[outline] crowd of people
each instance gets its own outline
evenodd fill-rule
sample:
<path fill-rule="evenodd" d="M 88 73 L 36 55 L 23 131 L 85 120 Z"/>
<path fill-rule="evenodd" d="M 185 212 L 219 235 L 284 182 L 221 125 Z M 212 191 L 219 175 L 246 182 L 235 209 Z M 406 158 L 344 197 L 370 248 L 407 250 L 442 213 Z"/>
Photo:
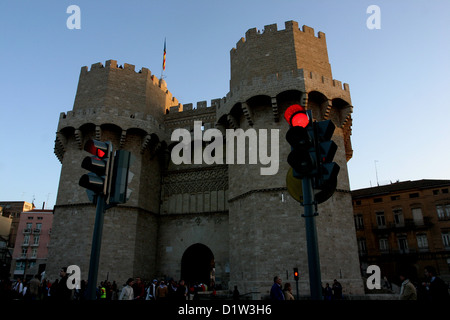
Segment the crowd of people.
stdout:
<path fill-rule="evenodd" d="M 96 289 L 94 299 L 103 300 L 192 300 L 199 300 L 199 292 L 208 291 L 208 286 L 203 283 L 196 282 L 188 286 L 183 280 L 176 281 L 172 279 L 166 280 L 160 280 L 154 279 L 150 282 L 143 281 L 138 277 L 134 278 L 129 278 L 123 286 L 118 286 L 116 281 L 103 280 Z M 69 289 L 67 285 L 68 277 L 67 268 L 62 268 L 60 272 L 60 278 L 52 282 L 44 278 L 42 280 L 40 275 L 35 275 L 30 281 L 23 281 L 20 277 L 13 281 L 6 279 L 0 281 L 0 300 L 58 300 L 62 301 L 79 300 L 89 300 L 88 284 L 86 280 L 81 280 L 79 287 L 74 289 Z M 213 293 L 216 291 L 212 287 Z"/>
<path fill-rule="evenodd" d="M 285 283 L 283 289 L 282 283 L 282 279 L 278 276 L 274 276 L 274 283 L 271 288 L 270 293 L 270 300 L 295 300 L 294 296 L 292 292 L 292 287 L 290 283 Z M 324 300 L 340 300 L 343 298 L 342 293 L 342 286 L 335 278 L 332 287 L 330 287 L 329 283 L 326 283 L 325 287 L 322 287 L 322 293 Z"/>
<path fill-rule="evenodd" d="M 410 274 L 405 270 L 401 270 L 399 273 L 400 287 L 398 295 L 398 300 L 412 300 L 435 301 L 445 301 L 450 302 L 449 285 L 439 277 L 437 276 L 436 269 L 430 265 L 424 268 L 425 281 L 420 282 L 411 280 Z M 294 300 L 291 284 L 286 282 L 283 289 L 282 280 L 280 277 L 276 276 L 270 291 L 270 300 Z M 333 284 L 330 288 L 330 283 L 326 283 L 324 288 L 322 285 L 322 293 L 324 301 L 339 300 L 343 299 L 343 293 L 342 286 L 335 278 Z M 392 287 L 385 277 L 384 283 L 388 289 L 392 290 Z"/>
<path fill-rule="evenodd" d="M 155 300 L 166 301 L 199 300 L 199 292 L 208 291 L 208 286 L 203 283 L 186 284 L 184 280 L 175 281 L 174 279 L 162 280 L 143 281 L 138 277 L 128 279 L 121 289 L 115 281 L 111 282 L 107 280 L 101 282 L 95 291 L 95 298 L 99 300 Z M 61 268 L 60 273 L 60 278 L 52 282 L 38 275 L 27 281 L 17 278 L 15 282 L 5 279 L 0 281 L 0 300 L 57 300 L 61 301 L 78 300 L 90 300 L 87 281 L 82 280 L 79 287 L 71 290 L 67 285 L 68 276 L 66 268 Z M 425 274 L 426 280 L 420 283 L 411 281 L 409 275 L 402 271 L 399 276 L 400 284 L 399 300 L 413 300 L 450 301 L 449 287 L 442 279 L 438 277 L 434 268 L 430 266 L 425 268 Z M 295 300 L 290 283 L 286 283 L 282 287 L 282 279 L 276 275 L 270 291 L 270 300 Z M 327 282 L 322 289 L 323 299 L 327 301 L 343 299 L 342 285 L 335 279 L 331 287 Z M 236 286 L 233 292 L 233 299 L 238 300 L 240 296 Z M 215 291 L 214 283 L 210 289 L 214 297 Z"/>

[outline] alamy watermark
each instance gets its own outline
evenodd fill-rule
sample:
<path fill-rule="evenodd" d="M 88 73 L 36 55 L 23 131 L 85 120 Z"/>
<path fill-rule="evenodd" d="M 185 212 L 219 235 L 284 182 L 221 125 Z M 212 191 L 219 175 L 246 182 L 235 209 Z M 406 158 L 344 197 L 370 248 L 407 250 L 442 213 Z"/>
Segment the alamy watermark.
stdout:
<path fill-rule="evenodd" d="M 68 18 L 67 17 L 66 24 L 67 28 L 71 30 L 76 29 L 81 29 L 81 10 L 79 6 L 75 5 L 71 5 L 67 7 L 66 13 L 71 14 Z"/>
<path fill-rule="evenodd" d="M 171 158 L 173 163 L 177 165 L 182 164 L 225 164 L 246 164 L 246 158 L 248 158 L 248 164 L 255 164 L 259 163 L 268 167 L 260 167 L 260 175 L 274 175 L 278 173 L 279 167 L 279 129 L 270 129 L 270 155 L 268 151 L 269 147 L 268 139 L 269 129 L 261 129 L 257 130 L 252 128 L 246 130 L 240 129 L 226 129 L 225 139 L 226 141 L 224 151 L 224 139 L 222 132 L 214 128 L 202 130 L 202 121 L 194 121 L 193 137 L 189 130 L 181 128 L 174 130 L 171 136 L 171 141 L 180 141 L 173 148 L 171 152 Z M 203 142 L 211 142 L 206 146 L 203 150 Z M 246 145 L 248 145 L 248 154 L 246 151 Z"/>
<path fill-rule="evenodd" d="M 367 7 L 366 13 L 371 15 L 367 18 L 366 23 L 367 28 L 371 30 L 377 29 L 381 29 L 381 10 L 379 6 L 375 5 L 371 5 Z"/>

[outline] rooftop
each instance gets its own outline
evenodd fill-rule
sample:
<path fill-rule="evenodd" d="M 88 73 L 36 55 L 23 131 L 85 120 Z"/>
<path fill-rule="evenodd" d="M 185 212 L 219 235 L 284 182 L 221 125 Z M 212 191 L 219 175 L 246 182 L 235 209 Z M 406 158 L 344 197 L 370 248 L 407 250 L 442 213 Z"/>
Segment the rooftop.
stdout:
<path fill-rule="evenodd" d="M 407 181 L 397 182 L 386 185 L 379 186 L 367 188 L 359 189 L 351 191 L 352 197 L 353 199 L 357 198 L 361 198 L 381 195 L 410 190 L 420 190 L 425 189 L 436 188 L 446 186 L 450 186 L 450 180 L 441 180 L 424 179 L 412 181 L 410 180 Z"/>

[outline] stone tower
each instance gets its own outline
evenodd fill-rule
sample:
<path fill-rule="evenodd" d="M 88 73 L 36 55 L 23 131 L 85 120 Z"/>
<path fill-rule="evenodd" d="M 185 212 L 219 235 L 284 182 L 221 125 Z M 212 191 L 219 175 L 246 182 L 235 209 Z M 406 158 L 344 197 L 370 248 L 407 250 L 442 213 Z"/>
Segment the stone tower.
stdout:
<path fill-rule="evenodd" d="M 52 231 L 52 241 L 49 251 L 49 261 L 47 272 L 51 278 L 57 278 L 61 267 L 73 264 L 80 266 L 83 279 L 87 279 L 95 211 L 95 206 L 89 202 L 84 189 L 78 186 L 78 181 L 82 174 L 87 172 L 80 167 L 82 159 L 89 154 L 83 150 L 84 143 L 91 138 L 106 141 L 111 141 L 115 149 L 125 149 L 131 151 L 134 156 L 132 172 L 135 175 L 131 182 L 132 195 L 126 205 L 109 209 L 105 216 L 99 274 L 98 279 L 122 279 L 138 274 L 145 278 L 153 276 L 155 265 L 156 244 L 161 184 L 161 166 L 164 162 L 164 154 L 162 146 L 166 134 L 162 125 L 165 112 L 170 106 L 179 104 L 166 87 L 165 81 L 159 80 L 144 67 L 137 73 L 132 65 L 126 64 L 118 66 L 116 61 L 110 59 L 105 65 L 98 63 L 92 65 L 90 70 L 85 66 L 81 70 L 73 111 L 61 113 L 55 143 L 55 154 L 61 162 L 62 166 Z"/>
<path fill-rule="evenodd" d="M 241 293 L 254 292 L 253 299 L 267 297 L 274 276 L 279 275 L 286 281 L 293 282 L 292 267 L 298 267 L 301 275 L 300 294 L 309 294 L 305 231 L 302 206 L 288 195 L 285 180 L 288 167 L 286 159 L 290 149 L 285 137 L 288 127 L 282 115 L 291 103 L 299 103 L 312 110 L 315 120 L 331 119 L 336 126 L 333 138 L 339 148 L 334 160 L 340 165 L 337 191 L 329 200 L 319 206 L 319 215 L 316 219 L 323 283 L 339 279 L 346 293 L 363 293 L 359 266 L 347 167 L 352 151 L 350 138 L 352 109 L 349 86 L 332 78 L 324 32 L 315 36 L 314 29 L 304 26 L 300 30 L 297 22 L 287 21 L 284 30 L 278 30 L 276 25 L 265 26 L 263 32 L 251 28 L 230 52 L 231 75 L 229 92 L 221 99 L 197 102 L 195 109 L 191 103 L 181 105 L 169 92 L 164 81 L 156 78 L 144 67 L 137 73 L 132 65 L 117 66 L 117 62 L 112 60 L 92 65 L 91 69 L 82 68 L 73 110 L 61 114 L 54 149 L 62 165 L 47 272 L 52 280 L 61 266 L 75 264 L 80 266 L 83 278 L 87 280 L 95 207 L 88 202 L 85 190 L 78 186 L 78 179 L 83 173 L 80 164 L 86 153 L 81 149 L 88 138 L 111 141 L 116 149 L 130 150 L 136 158 L 131 171 L 135 174 L 130 186 L 132 192 L 129 202 L 108 210 L 105 217 L 98 281 L 108 276 L 120 283 L 130 277 L 140 276 L 145 279 L 168 277 L 205 282 L 213 280 L 224 289 L 237 285 Z M 187 129 L 195 139 L 194 121 L 201 121 L 204 129 L 216 128 L 224 133 L 228 129 L 268 129 L 278 132 L 279 157 L 278 172 L 274 175 L 261 175 L 261 169 L 267 165 L 229 163 L 176 165 L 167 158 L 172 147 L 171 134 L 177 128 Z M 247 150 L 256 146 L 247 144 Z"/>
<path fill-rule="evenodd" d="M 316 219 L 317 226 L 322 277 L 323 283 L 338 279 L 350 293 L 362 293 L 362 288 L 355 236 L 347 166 L 347 162 L 353 154 L 350 140 L 352 104 L 348 85 L 332 79 L 324 32 L 319 32 L 317 38 L 312 28 L 305 26 L 300 30 L 296 21 L 287 21 L 284 30 L 278 30 L 276 25 L 265 26 L 262 32 L 252 29 L 248 30 L 245 38 L 241 38 L 231 52 L 231 72 L 230 91 L 227 95 L 224 104 L 217 112 L 218 123 L 226 127 L 253 128 L 258 129 L 275 128 L 279 130 L 280 161 L 279 172 L 274 176 L 259 175 L 260 166 L 229 165 L 229 198 L 230 286 L 237 285 L 245 292 L 259 292 L 267 294 L 274 276 L 278 275 L 293 283 L 293 267 L 299 267 L 301 292 L 309 292 L 306 245 L 304 221 L 301 215 L 304 209 L 287 194 L 285 178 L 289 167 L 286 160 L 291 148 L 285 139 L 288 126 L 282 116 L 289 104 L 298 103 L 312 110 L 314 119 L 318 121 L 331 119 L 336 126 L 333 138 L 339 148 L 334 160 L 341 166 L 336 194 L 318 207 L 319 215 Z"/>

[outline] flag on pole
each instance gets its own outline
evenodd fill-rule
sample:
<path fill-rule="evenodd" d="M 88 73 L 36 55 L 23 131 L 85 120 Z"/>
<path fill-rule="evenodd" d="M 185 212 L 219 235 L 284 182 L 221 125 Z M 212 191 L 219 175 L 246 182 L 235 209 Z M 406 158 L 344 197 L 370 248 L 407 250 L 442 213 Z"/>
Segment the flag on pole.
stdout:
<path fill-rule="evenodd" d="M 163 71 L 165 70 L 166 62 L 166 38 L 164 42 L 164 46 L 163 61 Z"/>

